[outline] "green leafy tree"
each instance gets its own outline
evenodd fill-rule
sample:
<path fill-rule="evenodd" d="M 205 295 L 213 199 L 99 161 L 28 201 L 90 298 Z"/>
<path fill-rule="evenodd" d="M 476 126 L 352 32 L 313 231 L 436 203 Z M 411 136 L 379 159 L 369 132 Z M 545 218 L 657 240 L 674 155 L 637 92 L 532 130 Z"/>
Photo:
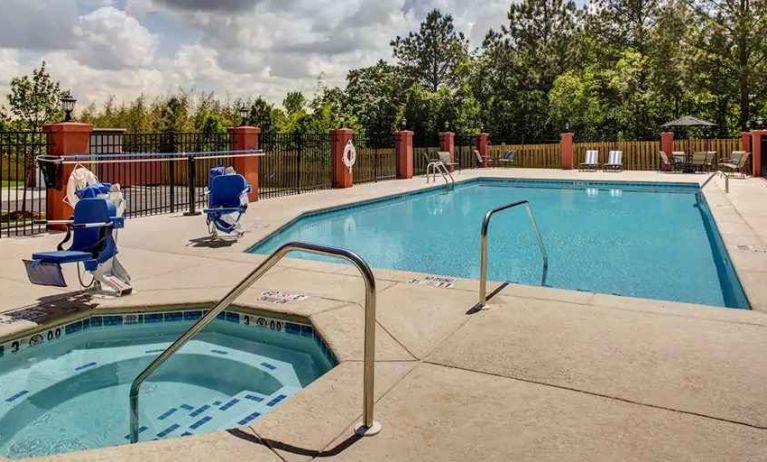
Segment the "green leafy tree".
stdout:
<path fill-rule="evenodd" d="M 373 66 L 352 70 L 347 74 L 346 99 L 349 113 L 354 114 L 366 132 L 367 136 L 380 140 L 390 137 L 392 133 L 402 121 L 405 82 L 400 69 L 381 60 Z"/>
<path fill-rule="evenodd" d="M 39 130 L 45 122 L 62 119 L 60 104 L 62 93 L 59 82 L 53 79 L 46 69 L 46 63 L 43 61 L 40 67 L 33 70 L 32 74 L 13 78 L 10 85 L 10 92 L 7 97 L 10 111 L 14 117 L 19 128 L 30 130 Z"/>
<path fill-rule="evenodd" d="M 467 56 L 468 42 L 462 33 L 455 30 L 452 15 L 444 15 L 436 9 L 430 12 L 421 24 L 418 32 L 411 32 L 405 37 L 398 36 L 390 43 L 393 48 L 393 54 L 399 65 L 410 80 L 419 84 L 431 91 L 436 92 L 442 86 L 455 87 L 461 82 L 466 73 L 465 67 Z"/>
<path fill-rule="evenodd" d="M 288 115 L 292 115 L 303 111 L 306 104 L 306 99 L 304 95 L 300 92 L 289 92 L 283 101 L 283 105 Z"/>

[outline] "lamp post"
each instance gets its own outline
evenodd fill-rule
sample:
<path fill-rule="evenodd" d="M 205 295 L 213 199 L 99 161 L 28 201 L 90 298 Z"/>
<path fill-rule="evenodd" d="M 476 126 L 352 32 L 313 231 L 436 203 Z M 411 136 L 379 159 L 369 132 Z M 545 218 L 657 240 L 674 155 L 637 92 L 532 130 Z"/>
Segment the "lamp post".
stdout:
<path fill-rule="evenodd" d="M 244 126 L 248 125 L 248 119 L 249 111 L 248 107 L 244 104 L 241 104 L 238 109 L 239 114 L 241 118 L 240 126 Z"/>
<path fill-rule="evenodd" d="M 401 130 L 403 130 L 403 131 L 407 129 L 407 121 L 406 117 L 403 116 L 402 120 L 401 121 Z"/>
<path fill-rule="evenodd" d="M 60 100 L 63 110 L 65 114 L 64 122 L 68 122 L 72 121 L 72 113 L 74 109 L 77 100 L 73 97 L 69 91 L 66 91 L 62 96 Z"/>

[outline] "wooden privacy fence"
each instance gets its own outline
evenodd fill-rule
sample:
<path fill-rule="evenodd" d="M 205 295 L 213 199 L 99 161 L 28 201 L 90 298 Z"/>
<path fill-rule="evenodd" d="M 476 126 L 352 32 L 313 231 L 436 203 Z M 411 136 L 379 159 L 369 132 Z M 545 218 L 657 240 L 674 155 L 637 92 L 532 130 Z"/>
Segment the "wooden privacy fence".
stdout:
<path fill-rule="evenodd" d="M 561 152 L 559 143 L 551 143 L 547 144 L 511 144 L 489 145 L 489 154 L 492 159 L 495 166 L 503 166 L 506 165 L 497 161 L 509 151 L 516 151 L 515 162 L 508 164 L 508 166 L 525 168 L 560 168 L 561 164 Z"/>

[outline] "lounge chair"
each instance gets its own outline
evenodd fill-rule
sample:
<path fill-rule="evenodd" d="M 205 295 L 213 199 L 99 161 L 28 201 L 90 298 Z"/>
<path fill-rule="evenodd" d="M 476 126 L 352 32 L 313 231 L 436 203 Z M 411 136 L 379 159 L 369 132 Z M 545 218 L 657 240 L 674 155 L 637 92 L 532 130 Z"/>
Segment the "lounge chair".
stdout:
<path fill-rule="evenodd" d="M 618 150 L 610 150 L 608 156 L 608 162 L 603 165 L 603 170 L 615 171 L 617 172 L 623 170 L 622 159 L 622 151 Z"/>
<path fill-rule="evenodd" d="M 473 152 L 477 160 L 478 164 L 478 166 L 482 167 L 485 163 L 486 160 L 487 165 L 492 167 L 493 161 L 493 159 L 489 156 L 483 158 L 478 150 L 474 149 Z"/>
<path fill-rule="evenodd" d="M 504 165 L 515 165 L 516 163 L 516 159 L 517 155 L 516 151 L 506 151 L 498 160 L 498 162 Z"/>
<path fill-rule="evenodd" d="M 597 170 L 599 165 L 598 162 L 598 150 L 587 150 L 585 154 L 585 161 L 579 164 L 579 170 L 583 171 L 586 170 Z"/>
<path fill-rule="evenodd" d="M 745 179 L 746 175 L 746 170 L 748 162 L 750 155 L 750 153 L 745 152 L 740 155 L 737 163 L 726 162 L 718 165 L 721 172 L 729 176 L 732 176 L 738 174 Z"/>
<path fill-rule="evenodd" d="M 459 164 L 460 163 L 451 161 L 451 157 L 449 152 L 443 151 L 439 151 L 438 153 L 439 159 L 448 169 L 449 171 L 453 171 L 456 166 L 459 166 Z"/>

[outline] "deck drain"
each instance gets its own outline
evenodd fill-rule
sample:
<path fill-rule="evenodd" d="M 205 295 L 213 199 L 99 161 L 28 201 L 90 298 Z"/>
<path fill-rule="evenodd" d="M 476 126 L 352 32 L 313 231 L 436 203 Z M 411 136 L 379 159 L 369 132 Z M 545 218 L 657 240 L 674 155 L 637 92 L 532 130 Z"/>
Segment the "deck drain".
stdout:
<path fill-rule="evenodd" d="M 451 278 L 435 276 L 427 276 L 423 278 L 415 278 L 408 281 L 409 284 L 427 286 L 439 288 L 452 288 L 455 283 L 455 279 Z"/>
<path fill-rule="evenodd" d="M 279 304 L 284 304 L 304 300 L 310 298 L 304 294 L 296 294 L 278 291 L 269 290 L 262 292 L 260 299 L 262 301 Z"/>
<path fill-rule="evenodd" d="M 736 247 L 740 250 L 753 252 L 757 253 L 767 253 L 767 249 L 755 247 L 750 245 L 741 244 Z"/>

